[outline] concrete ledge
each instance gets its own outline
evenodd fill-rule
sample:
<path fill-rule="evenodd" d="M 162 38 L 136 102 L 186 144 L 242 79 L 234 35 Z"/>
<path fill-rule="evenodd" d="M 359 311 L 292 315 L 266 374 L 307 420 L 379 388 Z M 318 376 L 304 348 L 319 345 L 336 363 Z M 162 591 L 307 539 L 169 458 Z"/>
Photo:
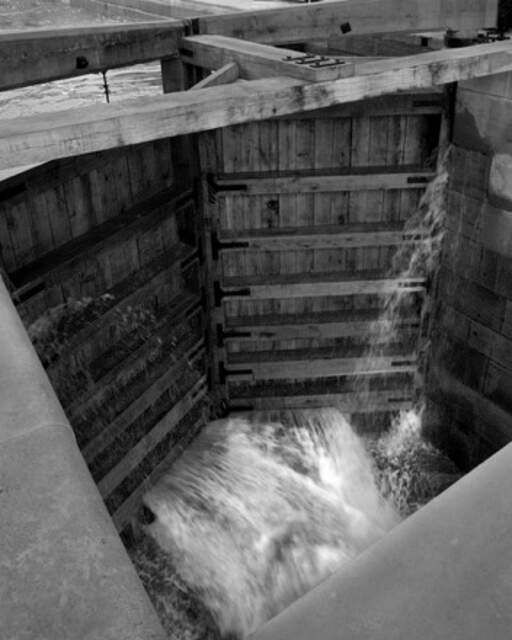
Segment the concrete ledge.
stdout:
<path fill-rule="evenodd" d="M 512 546 L 509 541 L 512 525 L 512 444 L 503 449 L 395 529 L 378 543 L 275 618 L 253 636 L 251 640 L 403 640 L 509 640 L 512 625 Z"/>
<path fill-rule="evenodd" d="M 163 640 L 166 636 L 120 540 L 79 451 L 73 433 L 57 400 L 19 319 L 4 285 L 0 282 L 0 532 L 0 638 L 8 640 Z"/>

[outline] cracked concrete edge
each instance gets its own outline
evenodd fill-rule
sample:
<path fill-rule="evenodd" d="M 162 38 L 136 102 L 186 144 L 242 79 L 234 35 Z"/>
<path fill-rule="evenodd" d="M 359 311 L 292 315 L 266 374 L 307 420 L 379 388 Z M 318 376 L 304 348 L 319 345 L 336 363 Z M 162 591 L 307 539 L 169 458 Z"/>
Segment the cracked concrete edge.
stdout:
<path fill-rule="evenodd" d="M 73 432 L 31 343 L 4 284 L 0 281 L 0 514 L 0 638 L 9 640 L 163 640 L 166 636 L 124 548 L 78 448 Z"/>

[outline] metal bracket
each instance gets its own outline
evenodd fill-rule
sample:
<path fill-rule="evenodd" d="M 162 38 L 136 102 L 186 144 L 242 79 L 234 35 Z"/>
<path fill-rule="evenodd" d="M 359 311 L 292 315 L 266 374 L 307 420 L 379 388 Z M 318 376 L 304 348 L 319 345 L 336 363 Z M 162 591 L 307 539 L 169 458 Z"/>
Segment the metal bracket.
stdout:
<path fill-rule="evenodd" d="M 217 323 L 216 327 L 217 341 L 217 347 L 221 349 L 224 345 L 226 339 L 233 338 L 248 338 L 251 336 L 251 332 L 247 332 L 232 330 L 225 330 L 222 324 Z"/>
<path fill-rule="evenodd" d="M 226 410 L 228 415 L 231 413 L 244 412 L 249 411 L 253 411 L 254 409 L 254 405 L 250 404 L 244 405 L 236 405 L 228 404 Z"/>
<path fill-rule="evenodd" d="M 407 179 L 407 183 L 410 184 L 426 184 L 430 181 L 427 177 L 423 176 L 409 176 Z"/>
<path fill-rule="evenodd" d="M 252 376 L 253 372 L 252 369 L 248 369 L 230 370 L 225 366 L 224 361 L 220 361 L 218 367 L 219 365 L 219 379 L 222 385 L 226 383 L 227 376 L 232 375 L 248 375 Z"/>
<path fill-rule="evenodd" d="M 245 297 L 249 297 L 251 292 L 249 288 L 245 288 L 231 291 L 227 292 L 222 289 L 218 281 L 214 281 L 214 302 L 216 307 L 221 307 L 222 299 L 226 297 L 235 296 L 239 297 L 241 296 Z"/>
<path fill-rule="evenodd" d="M 307 66 L 311 68 L 321 68 L 345 65 L 346 61 L 331 57 L 327 57 L 322 55 L 312 54 L 305 54 L 301 56 L 295 56 L 287 55 L 282 61 L 294 63 L 301 66 Z"/>
<path fill-rule="evenodd" d="M 218 260 L 220 252 L 224 250 L 245 249 L 249 247 L 249 242 L 224 242 L 220 241 L 216 232 L 211 232 L 211 240 L 212 256 L 213 260 Z"/>
<path fill-rule="evenodd" d="M 244 191 L 248 190 L 247 184 L 243 183 L 221 184 L 218 183 L 213 173 L 208 173 L 206 177 L 208 195 L 208 199 L 210 204 L 215 204 L 217 200 L 217 193 L 221 192 Z"/>

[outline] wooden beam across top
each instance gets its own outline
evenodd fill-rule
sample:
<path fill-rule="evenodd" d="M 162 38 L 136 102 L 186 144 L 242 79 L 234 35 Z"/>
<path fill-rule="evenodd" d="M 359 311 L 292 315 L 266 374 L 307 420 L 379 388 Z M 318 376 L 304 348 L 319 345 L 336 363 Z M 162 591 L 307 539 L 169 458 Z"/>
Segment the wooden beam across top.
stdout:
<path fill-rule="evenodd" d="M 0 76 L 0 90 L 9 89 L 131 65 L 177 55 L 178 51 L 178 41 L 184 34 L 184 21 L 167 20 L 160 22 L 155 22 L 72 28 L 40 29 L 28 32 L 5 32 L 0 35 L 0 60 L 2 72 Z"/>
<path fill-rule="evenodd" d="M 306 84 L 290 78 L 272 78 L 193 91 L 173 93 L 158 97 L 153 96 L 132 100 L 122 104 L 100 105 L 0 121 L 0 169 L 45 162 L 50 160 L 168 137 L 208 130 L 244 122 L 255 121 L 362 100 L 399 91 L 420 89 L 512 70 L 512 40 L 461 48 L 441 50 L 413 56 L 368 63 L 366 70 L 362 64 L 357 75 L 337 80 L 311 84 Z"/>
<path fill-rule="evenodd" d="M 357 35 L 383 33 L 444 30 L 449 28 L 455 30 L 475 30 L 486 27 L 497 27 L 497 0 L 400 0 L 345 0 L 340 2 L 329 2 L 277 9 L 201 17 L 196 20 L 195 33 L 223 35 L 265 43 L 283 43 L 302 42 L 317 38 L 325 38 L 348 33 Z"/>
<path fill-rule="evenodd" d="M 219 69 L 229 63 L 237 63 L 242 78 L 249 79 L 256 79 L 264 77 L 281 76 L 293 77 L 308 82 L 316 82 L 346 77 L 354 74 L 354 64 L 350 62 L 313 54 L 302 54 L 294 50 L 281 48 L 253 42 L 222 36 L 199 35 L 183 39 L 180 51 L 184 62 L 212 70 Z"/>

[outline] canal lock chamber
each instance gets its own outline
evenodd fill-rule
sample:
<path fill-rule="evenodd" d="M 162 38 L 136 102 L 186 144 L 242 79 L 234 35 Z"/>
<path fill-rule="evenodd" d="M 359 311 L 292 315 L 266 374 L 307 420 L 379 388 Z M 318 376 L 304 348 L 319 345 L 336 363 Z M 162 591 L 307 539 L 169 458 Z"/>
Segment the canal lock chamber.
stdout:
<path fill-rule="evenodd" d="M 441 91 L 399 95 L 297 115 L 52 162 L 6 180 L 2 185 L 1 245 L 5 283 L 70 422 L 85 461 L 121 537 L 132 550 L 147 587 L 166 580 L 197 627 L 218 635 L 218 626 L 196 592 L 175 576 L 173 561 L 164 577 L 150 567 L 163 562 L 158 550 L 137 548 L 141 524 L 152 527 L 155 514 L 141 497 L 172 468 L 201 448 L 202 427 L 213 418 L 251 416 L 255 433 L 262 424 L 271 442 L 286 437 L 287 428 L 299 437 L 311 422 L 317 408 L 336 407 L 361 436 L 375 443 L 388 434 L 394 415 L 412 410 L 423 396 L 423 433 L 461 472 L 470 470 L 509 441 L 510 220 L 511 197 L 507 178 L 512 166 L 504 132 L 508 126 L 509 74 L 460 84 L 450 96 Z M 434 231 L 444 236 L 432 270 L 411 271 L 408 250 L 394 263 L 397 248 L 418 243 L 418 228 L 407 224 L 420 211 L 423 220 L 429 205 L 419 204 L 429 183 L 446 171 L 442 197 L 446 210 Z M 294 537 L 312 542 L 296 522 L 278 533 L 279 548 L 272 542 L 273 560 L 294 549 Z M 392 306 L 399 319 L 393 328 L 382 309 Z M 225 449 L 226 431 L 211 446 Z M 448 155 L 441 158 L 439 148 L 449 146 Z M 298 462 L 286 463 L 296 473 Z M 270 434 L 272 424 L 283 426 Z"/>

